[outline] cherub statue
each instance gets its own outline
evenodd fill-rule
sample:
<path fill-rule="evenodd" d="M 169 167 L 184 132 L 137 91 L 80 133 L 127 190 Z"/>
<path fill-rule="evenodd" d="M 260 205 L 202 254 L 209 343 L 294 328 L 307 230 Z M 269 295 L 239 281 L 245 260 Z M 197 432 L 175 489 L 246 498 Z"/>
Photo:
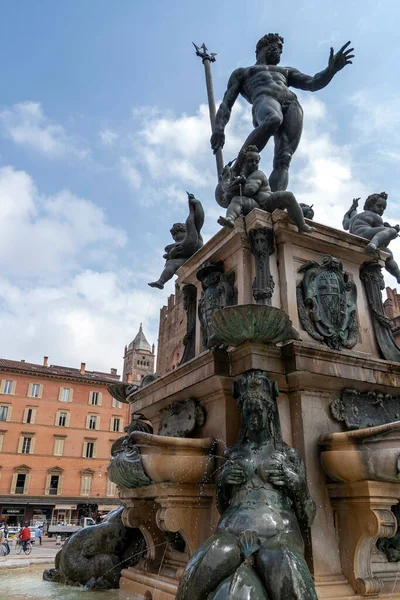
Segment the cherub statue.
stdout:
<path fill-rule="evenodd" d="M 392 253 L 388 248 L 389 243 L 398 236 L 400 229 L 400 225 L 393 226 L 386 222 L 381 218 L 387 206 L 387 199 L 388 195 L 384 192 L 369 195 L 364 204 L 364 211 L 360 213 L 357 212 L 358 202 L 360 198 L 353 199 L 352 205 L 344 216 L 342 224 L 344 229 L 353 234 L 370 240 L 366 247 L 366 251 L 371 254 L 374 254 L 381 248 L 390 255 L 386 260 L 385 265 L 386 270 L 400 283 L 400 270 L 398 265 L 394 259 Z"/>
<path fill-rule="evenodd" d="M 277 403 L 278 389 L 276 383 L 269 380 L 266 371 L 252 370 L 245 372 L 235 384 L 234 391 L 242 417 L 242 425 L 236 444 L 225 451 L 227 460 L 216 483 L 216 494 L 217 504 L 221 517 L 215 533 L 198 548 L 186 566 L 177 589 L 176 600 L 226 600 L 230 599 L 279 600 L 317 600 L 314 584 L 304 558 L 304 543 L 300 528 L 310 528 L 315 516 L 316 506 L 309 493 L 303 461 L 297 451 L 282 441 Z"/>
<path fill-rule="evenodd" d="M 254 208 L 260 208 L 268 212 L 272 212 L 276 209 L 287 209 L 290 218 L 297 226 L 300 232 L 311 232 L 315 229 L 305 223 L 302 209 L 291 192 L 285 191 L 272 192 L 267 177 L 259 168 L 260 155 L 256 146 L 250 145 L 241 151 L 238 158 L 239 163 L 238 167 L 240 175 L 234 177 L 230 162 L 224 169 L 215 192 L 217 203 L 227 208 L 226 216 L 218 219 L 219 224 L 232 228 L 236 219 L 241 215 L 247 215 Z"/>
<path fill-rule="evenodd" d="M 201 202 L 195 198 L 193 194 L 186 192 L 188 196 L 189 210 L 189 215 L 185 223 L 175 223 L 172 227 L 170 231 L 175 243 L 166 246 L 164 255 L 163 256 L 166 260 L 165 267 L 158 280 L 147 285 L 160 289 L 163 289 L 166 282 L 170 280 L 179 268 L 196 252 L 203 246 L 203 240 L 200 232 L 204 222 L 204 212 Z"/>

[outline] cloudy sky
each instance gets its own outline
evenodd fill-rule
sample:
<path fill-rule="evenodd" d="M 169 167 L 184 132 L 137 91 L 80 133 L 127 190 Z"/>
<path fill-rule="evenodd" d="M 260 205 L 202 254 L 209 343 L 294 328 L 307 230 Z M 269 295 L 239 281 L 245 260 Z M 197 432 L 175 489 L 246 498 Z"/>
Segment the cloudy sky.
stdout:
<path fill-rule="evenodd" d="M 169 229 L 173 222 L 186 220 L 187 208 L 186 189 L 201 199 L 206 209 L 205 239 L 219 230 L 216 220 L 220 211 L 213 199 L 215 164 L 208 140 L 210 134 L 202 63 L 194 54 L 192 42 L 204 43 L 218 55 L 213 72 L 216 99 L 221 100 L 230 73 L 236 68 L 253 64 L 255 43 L 267 32 L 279 32 L 285 39 L 282 62 L 312 75 L 326 67 L 331 45 L 336 50 L 349 39 L 357 51 L 354 63 L 339 73 L 327 88 L 315 94 L 299 93 L 306 114 L 303 139 L 292 163 L 289 187 L 300 201 L 315 205 L 315 220 L 338 227 L 353 198 L 385 189 L 389 194 L 388 220 L 395 222 L 399 212 L 400 173 L 399 36 L 400 3 L 395 0 L 158 0 L 94 0 L 58 2 L 51 0 L 1 0 L 0 49 L 2 81 L 0 103 L 0 357 L 38 362 L 47 354 L 51 363 L 78 366 L 83 360 L 89 369 L 121 368 L 123 348 L 135 336 L 141 320 L 150 343 L 157 341 L 159 310 L 175 287 L 170 282 L 163 292 L 149 288 L 147 283 L 157 278 L 163 266 L 163 247 L 171 242 Z M 227 130 L 226 160 L 233 158 L 251 128 L 249 105 L 238 102 Z M 270 172 L 271 154 L 267 149 L 262 156 L 262 168 Z M 394 250 L 400 258 L 400 245 L 393 244 Z M 390 276 L 387 285 L 396 286 Z"/>

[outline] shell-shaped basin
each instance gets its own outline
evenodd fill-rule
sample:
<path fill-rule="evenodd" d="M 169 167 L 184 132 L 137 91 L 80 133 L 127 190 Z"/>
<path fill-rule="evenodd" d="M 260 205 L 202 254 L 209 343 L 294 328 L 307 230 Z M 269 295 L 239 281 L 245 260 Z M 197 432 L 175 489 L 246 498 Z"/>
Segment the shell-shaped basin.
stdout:
<path fill-rule="evenodd" d="M 276 307 L 251 304 L 226 307 L 214 313 L 211 320 L 211 328 L 214 340 L 222 344 L 233 346 L 237 346 L 245 342 L 255 342 L 269 344 L 275 344 L 286 341 L 293 340 L 301 340 L 299 332 L 295 329 L 288 315 L 282 310 Z"/>
<path fill-rule="evenodd" d="M 149 478 L 154 482 L 197 483 L 201 483 L 209 478 L 214 468 L 214 457 L 209 453 L 214 443 L 214 438 L 199 438 L 201 439 L 170 437 L 150 434 L 143 432 L 134 432 L 132 435 L 140 451 L 144 468 Z"/>
<path fill-rule="evenodd" d="M 392 482 L 400 482 L 400 420 L 392 423 L 352 431 L 327 434 L 320 436 L 319 443 L 321 447 L 321 466 L 331 480 L 339 482 L 353 482 L 365 480 L 370 480 Z"/>

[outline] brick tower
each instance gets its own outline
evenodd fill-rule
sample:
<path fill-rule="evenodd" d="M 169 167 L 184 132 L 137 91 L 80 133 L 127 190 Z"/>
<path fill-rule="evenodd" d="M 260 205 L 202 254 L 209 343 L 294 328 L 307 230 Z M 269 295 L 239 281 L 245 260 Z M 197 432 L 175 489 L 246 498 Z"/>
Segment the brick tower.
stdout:
<path fill-rule="evenodd" d="M 155 348 L 153 343 L 152 348 L 144 335 L 141 322 L 138 333 L 131 343 L 127 347 L 125 345 L 123 375 L 123 381 L 127 381 L 130 380 L 130 375 L 133 383 L 140 383 L 145 376 L 154 374 L 155 353 L 154 352 Z"/>

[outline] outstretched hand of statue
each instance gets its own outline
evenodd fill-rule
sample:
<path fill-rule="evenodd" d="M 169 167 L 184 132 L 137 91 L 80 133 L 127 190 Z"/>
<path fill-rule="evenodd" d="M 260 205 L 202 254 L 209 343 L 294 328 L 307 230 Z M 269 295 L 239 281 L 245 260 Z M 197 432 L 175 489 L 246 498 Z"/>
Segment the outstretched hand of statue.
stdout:
<path fill-rule="evenodd" d="M 225 141 L 225 135 L 223 131 L 214 131 L 212 134 L 210 142 L 211 142 L 211 146 L 214 153 L 215 154 L 218 150 L 223 148 Z"/>
<path fill-rule="evenodd" d="M 356 209 L 358 206 L 360 198 L 353 198 L 352 204 L 351 208 L 354 209 Z"/>
<path fill-rule="evenodd" d="M 346 48 L 351 44 L 350 40 L 334 55 L 334 50 L 331 46 L 328 67 L 332 71 L 337 72 L 344 68 L 347 64 L 352 64 L 352 60 L 351 60 L 354 56 L 354 54 L 350 54 L 354 51 L 354 48 L 350 48 L 346 50 Z"/>

